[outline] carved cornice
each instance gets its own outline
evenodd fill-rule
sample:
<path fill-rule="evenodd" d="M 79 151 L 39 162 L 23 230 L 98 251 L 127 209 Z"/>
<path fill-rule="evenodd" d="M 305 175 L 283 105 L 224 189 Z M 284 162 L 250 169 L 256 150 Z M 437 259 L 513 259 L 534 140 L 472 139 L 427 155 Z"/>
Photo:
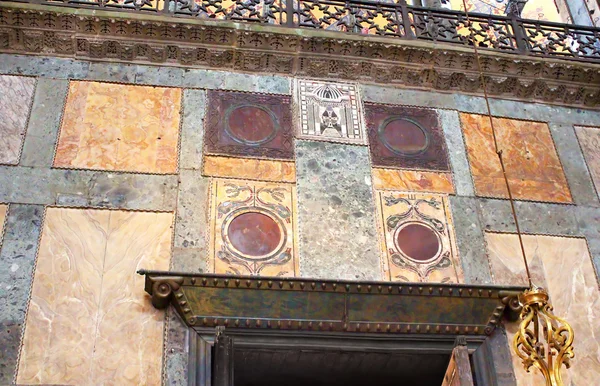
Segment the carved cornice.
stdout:
<path fill-rule="evenodd" d="M 6 2 L 0 4 L 0 52 L 10 53 L 51 55 L 84 59 L 147 63 L 163 65 L 210 68 L 321 78 L 345 79 L 371 83 L 472 94 L 483 94 L 474 51 L 470 48 L 423 41 L 399 40 L 384 37 L 347 34 L 339 32 L 198 19 L 178 19 L 155 15 L 135 14 Z M 600 64 L 527 56 L 480 50 L 481 60 L 489 95 L 503 98 L 596 108 L 600 106 Z"/>
<path fill-rule="evenodd" d="M 188 326 L 196 328 L 223 326 L 227 327 L 290 330 L 302 330 L 399 334 L 413 333 L 424 334 L 475 335 L 489 335 L 500 323 L 506 309 L 525 288 L 513 287 L 377 282 L 354 282 L 326 280 L 229 276 L 140 270 L 139 273 L 146 276 L 145 290 L 152 296 L 152 302 L 156 308 L 165 308 L 170 302 Z"/>

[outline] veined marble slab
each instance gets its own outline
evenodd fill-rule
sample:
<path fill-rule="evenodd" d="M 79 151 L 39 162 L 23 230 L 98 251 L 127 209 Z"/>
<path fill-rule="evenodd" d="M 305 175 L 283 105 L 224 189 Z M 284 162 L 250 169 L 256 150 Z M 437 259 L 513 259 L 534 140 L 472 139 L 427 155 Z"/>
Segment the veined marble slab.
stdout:
<path fill-rule="evenodd" d="M 7 164 L 17 164 L 24 138 L 30 109 L 35 87 L 36 78 L 18 76 L 0 75 L 0 163 Z"/>

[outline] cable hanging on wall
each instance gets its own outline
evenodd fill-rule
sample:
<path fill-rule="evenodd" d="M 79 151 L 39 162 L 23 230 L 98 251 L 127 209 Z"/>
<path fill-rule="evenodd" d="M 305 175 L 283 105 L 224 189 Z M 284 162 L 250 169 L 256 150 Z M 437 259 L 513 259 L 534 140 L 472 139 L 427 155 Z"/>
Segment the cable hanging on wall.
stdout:
<path fill-rule="evenodd" d="M 532 367 L 537 368 L 544 377 L 546 386 L 564 386 L 561 374 L 563 364 L 568 370 L 570 366 L 570 361 L 574 356 L 573 345 L 574 333 L 572 328 L 567 321 L 554 315 L 547 291 L 533 283 L 527 259 L 522 236 L 511 190 L 503 160 L 502 149 L 499 147 L 491 111 L 487 90 L 486 80 L 483 73 L 474 32 L 474 26 L 470 21 L 468 11 L 466 17 L 467 26 L 470 30 L 470 39 L 474 49 L 479 74 L 482 84 L 488 117 L 490 123 L 495 151 L 498 156 L 502 171 L 515 224 L 521 252 L 525 267 L 529 288 L 519 295 L 519 301 L 522 307 L 520 314 L 520 325 L 511 345 L 516 355 L 521 358 L 524 368 L 529 372 Z M 466 0 L 463 0 L 463 6 L 467 9 Z"/>

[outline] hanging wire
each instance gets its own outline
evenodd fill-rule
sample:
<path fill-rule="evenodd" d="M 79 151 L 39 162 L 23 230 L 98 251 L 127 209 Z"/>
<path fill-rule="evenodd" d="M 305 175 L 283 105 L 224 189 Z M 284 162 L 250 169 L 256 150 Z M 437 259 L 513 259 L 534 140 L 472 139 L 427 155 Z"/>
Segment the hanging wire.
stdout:
<path fill-rule="evenodd" d="M 516 212 L 512 194 L 505 167 L 502 151 L 499 147 L 491 111 L 487 90 L 486 80 L 481 66 L 479 54 L 477 46 L 477 43 L 471 29 L 471 37 L 477 64 L 479 75 L 481 79 L 487 112 L 491 128 L 495 151 L 498 156 L 508 194 L 512 214 L 516 227 L 520 247 L 526 271 L 529 287 L 533 287 L 529 266 L 527 260 L 525 249 Z M 466 12 L 467 6 L 466 0 L 462 0 L 465 10 L 467 23 L 470 28 L 473 28 L 467 10 Z"/>

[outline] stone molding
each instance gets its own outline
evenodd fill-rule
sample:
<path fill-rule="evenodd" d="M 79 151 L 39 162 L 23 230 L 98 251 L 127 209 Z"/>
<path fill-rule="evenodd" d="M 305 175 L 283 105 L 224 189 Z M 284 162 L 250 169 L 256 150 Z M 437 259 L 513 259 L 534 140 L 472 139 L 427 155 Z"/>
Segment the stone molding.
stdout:
<path fill-rule="evenodd" d="M 177 19 L 165 16 L 145 15 L 20 3 L 6 2 L 0 5 L 0 52 L 23 54 L 50 55 L 82 59 L 147 63 L 152 64 L 278 74 L 327 79 L 341 79 L 439 91 L 482 94 L 483 90 L 474 49 L 420 41 L 401 41 L 383 37 L 347 34 L 331 31 L 291 28 L 201 19 Z M 480 50 L 480 60 L 485 76 L 489 95 L 495 97 L 594 108 L 600 106 L 600 64 L 518 55 Z"/>

